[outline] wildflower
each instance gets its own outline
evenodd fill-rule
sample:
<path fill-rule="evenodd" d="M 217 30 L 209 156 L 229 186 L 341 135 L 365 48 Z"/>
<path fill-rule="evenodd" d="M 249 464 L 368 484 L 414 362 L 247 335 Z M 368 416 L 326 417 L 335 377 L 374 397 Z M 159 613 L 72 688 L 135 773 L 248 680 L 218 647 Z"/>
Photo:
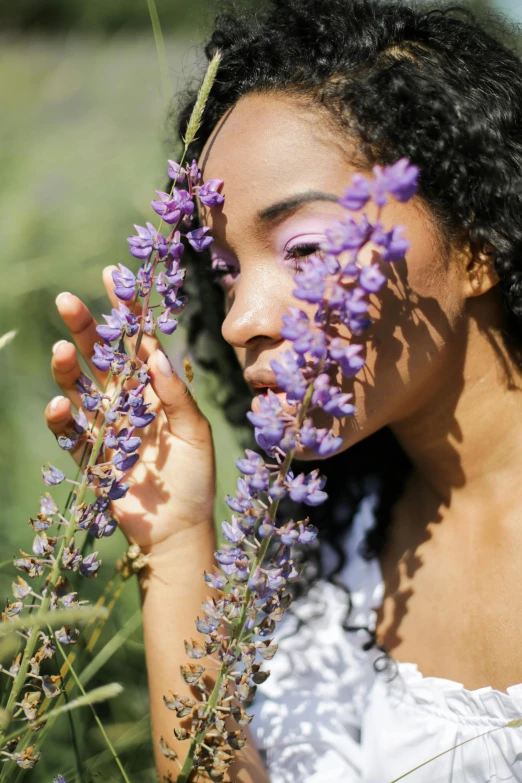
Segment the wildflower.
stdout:
<path fill-rule="evenodd" d="M 222 204 L 224 201 L 224 197 L 218 192 L 218 188 L 223 185 L 223 181 L 218 179 L 211 179 L 201 185 L 198 191 L 199 198 L 204 205 L 210 208 L 214 206 Z"/>

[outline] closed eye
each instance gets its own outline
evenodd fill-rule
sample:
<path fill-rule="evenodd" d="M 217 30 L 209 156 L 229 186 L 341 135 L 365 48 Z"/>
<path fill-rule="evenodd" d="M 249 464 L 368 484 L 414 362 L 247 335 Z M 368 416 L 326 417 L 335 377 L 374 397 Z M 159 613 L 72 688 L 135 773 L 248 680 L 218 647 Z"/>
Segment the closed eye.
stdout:
<path fill-rule="evenodd" d="M 322 253 L 321 248 L 319 243 L 306 243 L 302 244 L 296 245 L 287 250 L 285 256 L 285 260 L 294 260 L 293 268 L 297 271 L 301 271 L 301 266 L 298 262 L 303 259 L 308 258 L 313 255 L 321 257 Z"/>

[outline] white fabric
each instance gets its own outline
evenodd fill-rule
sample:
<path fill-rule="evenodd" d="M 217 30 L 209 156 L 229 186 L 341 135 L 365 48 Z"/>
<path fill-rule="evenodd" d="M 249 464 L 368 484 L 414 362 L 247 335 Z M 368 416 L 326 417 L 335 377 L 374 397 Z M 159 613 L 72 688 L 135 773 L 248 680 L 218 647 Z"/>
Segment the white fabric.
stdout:
<path fill-rule="evenodd" d="M 270 664 L 271 677 L 259 687 L 251 711 L 255 715 L 250 727 L 264 760 L 272 783 L 389 783 L 424 762 L 462 742 L 472 740 L 404 777 L 406 783 L 496 783 L 522 780 L 522 727 L 505 727 L 505 723 L 522 717 L 522 684 L 511 687 L 506 694 L 488 687 L 468 692 L 461 684 L 440 678 L 423 677 L 414 664 L 394 663 L 395 676 L 376 673 L 373 663 L 382 654 L 377 650 L 364 651 L 362 647 L 369 638 L 367 631 L 344 631 L 342 625 L 348 606 L 346 593 L 339 587 L 322 580 L 303 598 L 292 604 L 294 614 L 304 622 L 298 629 L 298 621 L 290 612 L 279 625 L 274 638 L 280 647 Z M 344 543 L 348 558 L 340 580 L 351 590 L 352 610 L 348 619 L 350 626 L 375 628 L 376 612 L 383 598 L 383 584 L 377 560 L 366 561 L 357 552 L 367 530 L 373 525 L 373 496 L 364 500 Z"/>

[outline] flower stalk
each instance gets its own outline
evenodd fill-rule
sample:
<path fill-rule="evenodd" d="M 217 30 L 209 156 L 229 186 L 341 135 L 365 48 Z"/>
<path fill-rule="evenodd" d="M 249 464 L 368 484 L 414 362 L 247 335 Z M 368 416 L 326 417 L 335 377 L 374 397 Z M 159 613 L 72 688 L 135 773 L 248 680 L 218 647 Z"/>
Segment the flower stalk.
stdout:
<path fill-rule="evenodd" d="M 81 606 L 76 592 L 70 592 L 67 572 L 78 572 L 86 578 L 96 578 L 101 564 L 96 552 L 84 556 L 84 549 L 75 545 L 75 534 L 85 532 L 98 539 L 112 535 L 118 526 L 111 512 L 111 504 L 125 496 L 129 488 L 126 478 L 138 460 L 141 443 L 140 430 L 150 426 L 156 417 L 145 397 L 150 378 L 147 367 L 137 356 L 144 334 L 172 334 L 178 325 L 175 316 L 185 308 L 186 298 L 180 291 L 186 274 L 180 263 L 187 244 L 200 253 L 212 242 L 207 226 L 191 230 L 196 196 L 207 206 L 224 201 L 218 192 L 220 181 L 212 181 L 213 190 L 208 192 L 209 183 L 203 185 L 197 161 L 184 165 L 187 149 L 197 130 L 220 60 L 218 54 L 209 66 L 193 115 L 189 121 L 181 163 L 170 160 L 168 172 L 174 181 L 170 193 L 158 192 L 159 199 L 150 203 L 161 219 L 158 230 L 150 222 L 144 227 L 136 226 L 137 234 L 128 238 L 130 254 L 142 262 L 137 275 L 122 264 L 113 272 L 114 290 L 120 303 L 97 329 L 101 341 L 95 344 L 92 364 L 109 379 L 102 390 L 88 376 L 82 375 L 75 385 L 83 403 L 72 428 L 57 437 L 61 449 L 72 451 L 84 445 L 77 481 L 70 480 L 64 472 L 49 463 L 42 468 L 43 480 L 49 488 L 65 482 L 74 485 L 63 515 L 49 492 L 41 498 L 39 514 L 29 522 L 36 534 L 32 554 L 22 552 L 14 566 L 31 580 L 46 575 L 43 586 L 36 592 L 22 576 L 13 585 L 14 601 L 7 604 L 2 617 L 3 623 L 9 623 L 20 615 L 34 613 L 44 618 L 47 612 Z M 63 692 L 57 683 L 58 678 L 40 673 L 46 660 L 54 657 L 57 647 L 61 651 L 72 675 L 76 678 L 62 647 L 76 643 L 80 631 L 66 624 L 56 632 L 43 633 L 39 624 L 28 623 L 29 631 L 22 634 L 26 642 L 23 652 L 4 673 L 13 680 L 0 725 L 0 754 L 7 763 L 2 769 L 1 780 L 13 761 L 22 769 L 31 769 L 41 757 L 35 746 L 28 747 L 21 735 L 18 748 L 6 739 L 13 717 L 24 717 L 30 730 L 42 721 L 41 701 L 55 698 Z M 161 304 L 150 307 L 150 300 L 154 288 L 161 297 Z M 160 233 L 164 222 L 173 228 L 167 238 Z M 60 534 L 52 537 L 49 531 L 54 524 Z M 87 491 L 93 492 L 94 500 L 88 503 Z M 134 341 L 134 347 L 128 350 L 128 340 Z M 134 300 L 131 309 L 124 303 Z M 186 181 L 188 188 L 177 187 Z M 141 302 L 141 311 L 134 306 Z"/>

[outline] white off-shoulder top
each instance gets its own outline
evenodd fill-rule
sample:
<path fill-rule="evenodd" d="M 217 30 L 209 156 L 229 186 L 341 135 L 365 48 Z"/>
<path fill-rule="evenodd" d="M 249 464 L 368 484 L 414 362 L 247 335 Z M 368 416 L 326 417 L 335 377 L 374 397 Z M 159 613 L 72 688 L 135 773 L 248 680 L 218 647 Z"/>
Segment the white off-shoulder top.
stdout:
<path fill-rule="evenodd" d="M 280 647 L 270 664 L 271 677 L 259 687 L 250 711 L 255 716 L 250 726 L 273 783 L 390 783 L 403 775 L 406 783 L 491 783 L 522 780 L 522 727 L 509 727 L 505 724 L 522 718 L 522 684 L 509 688 L 506 693 L 488 687 L 470 691 L 455 681 L 423 676 L 415 664 L 394 662 L 379 674 L 381 651 L 362 649 L 370 637 L 366 630 L 347 631 L 341 626 L 347 615 L 348 601 L 345 590 L 326 581 L 320 581 L 302 598 L 292 604 L 293 614 L 289 612 L 278 626 L 274 638 Z M 351 592 L 352 608 L 348 618 L 349 625 L 373 630 L 383 595 L 383 583 L 377 559 L 366 561 L 358 551 L 367 531 L 373 524 L 374 497 L 365 498 L 344 543 L 348 562 L 339 577 Z M 432 757 L 432 762 L 405 775 Z"/>

